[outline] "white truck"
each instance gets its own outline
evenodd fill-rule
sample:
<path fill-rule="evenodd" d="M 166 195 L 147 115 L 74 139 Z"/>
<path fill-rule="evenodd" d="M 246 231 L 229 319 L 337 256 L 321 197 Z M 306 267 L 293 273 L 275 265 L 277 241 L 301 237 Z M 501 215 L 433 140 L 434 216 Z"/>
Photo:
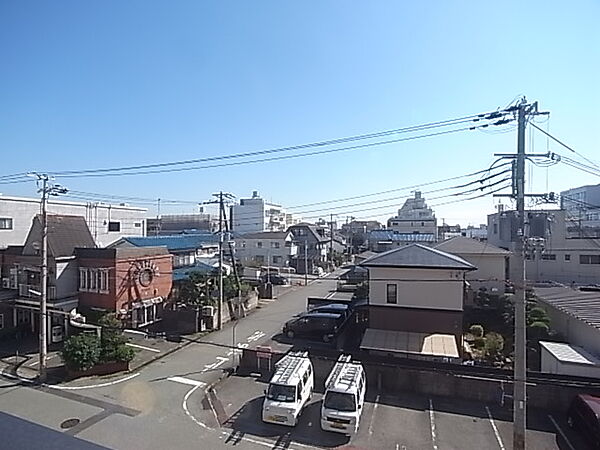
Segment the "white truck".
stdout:
<path fill-rule="evenodd" d="M 289 426 L 295 426 L 303 409 L 312 396 L 314 385 L 313 367 L 307 352 L 293 352 L 284 356 L 276 365 L 275 372 L 265 392 L 262 411 L 262 421 L 270 423 L 274 423 Z"/>
<path fill-rule="evenodd" d="M 366 388 L 366 379 L 363 366 L 358 362 L 351 361 L 351 355 L 341 355 L 329 375 L 325 383 L 325 393 L 321 409 L 321 426 L 322 430 L 352 435 L 357 432 L 364 404 Z"/>

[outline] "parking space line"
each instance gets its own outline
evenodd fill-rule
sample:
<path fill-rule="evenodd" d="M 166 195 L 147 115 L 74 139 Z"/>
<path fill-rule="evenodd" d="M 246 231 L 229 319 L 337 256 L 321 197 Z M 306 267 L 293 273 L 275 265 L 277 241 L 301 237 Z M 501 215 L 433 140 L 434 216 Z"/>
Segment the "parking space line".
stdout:
<path fill-rule="evenodd" d="M 136 344 L 131 343 L 127 342 L 129 343 L 124 344 L 130 347 L 136 348 L 153 352 L 160 353 L 160 350 L 144 346 Z"/>
<path fill-rule="evenodd" d="M 554 426 L 560 434 L 561 435 L 563 439 L 571 450 L 575 450 L 575 448 L 571 443 L 561 428 L 552 416 L 553 415 L 548 414 L 548 418 L 550 419 Z"/>
<path fill-rule="evenodd" d="M 486 404 L 485 408 L 490 422 L 494 432 L 497 441 L 501 450 L 505 450 L 502 440 L 489 408 Z"/>
<path fill-rule="evenodd" d="M 374 404 L 372 415 L 371 413 L 371 418 L 370 423 L 368 429 L 369 436 L 373 434 L 373 427 L 374 419 L 379 403 L 380 398 L 380 394 L 379 393 L 376 397 L 375 402 L 375 406 Z"/>
<path fill-rule="evenodd" d="M 174 376 L 172 377 L 168 377 L 167 380 L 170 381 L 188 385 L 195 386 L 202 386 L 200 387 L 206 386 L 206 383 L 200 381 L 187 378 L 178 376 Z"/>
<path fill-rule="evenodd" d="M 431 433 L 433 449 L 438 450 L 437 444 L 436 441 L 436 430 L 434 416 L 433 402 L 431 398 L 429 400 L 429 413 L 431 429 Z"/>

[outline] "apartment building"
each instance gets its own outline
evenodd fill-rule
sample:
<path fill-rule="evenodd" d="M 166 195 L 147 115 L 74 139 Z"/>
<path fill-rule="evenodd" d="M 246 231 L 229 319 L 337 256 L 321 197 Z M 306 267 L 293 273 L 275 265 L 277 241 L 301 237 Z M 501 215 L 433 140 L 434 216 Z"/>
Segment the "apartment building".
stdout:
<path fill-rule="evenodd" d="M 259 196 L 258 191 L 254 191 L 251 198 L 240 199 L 239 203 L 230 207 L 230 216 L 231 230 L 241 234 L 254 232 L 273 231 L 284 231 L 290 226 L 298 222 L 293 215 L 289 213 L 280 205 L 268 202 Z"/>
<path fill-rule="evenodd" d="M 397 215 L 388 219 L 387 228 L 400 233 L 411 233 L 432 234 L 437 237 L 437 220 L 432 209 L 428 207 L 420 191 L 414 191 L 414 198 L 407 199 L 402 207 L 398 211 Z"/>

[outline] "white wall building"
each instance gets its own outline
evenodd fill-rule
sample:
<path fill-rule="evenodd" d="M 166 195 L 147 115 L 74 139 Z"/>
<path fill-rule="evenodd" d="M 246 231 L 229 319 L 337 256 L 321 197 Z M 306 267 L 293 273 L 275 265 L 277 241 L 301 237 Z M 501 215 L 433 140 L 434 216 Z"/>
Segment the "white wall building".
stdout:
<path fill-rule="evenodd" d="M 388 219 L 387 228 L 402 233 L 427 233 L 437 236 L 437 220 L 432 209 L 428 207 L 420 191 L 415 191 L 415 197 L 407 199 L 402 207 L 398 211 L 398 215 Z"/>
<path fill-rule="evenodd" d="M 268 231 L 284 231 L 290 226 L 298 222 L 291 214 L 286 212 L 284 208 L 280 205 L 268 202 L 259 196 L 258 191 L 254 191 L 252 197 L 240 200 L 239 204 L 233 205 L 230 209 L 230 219 L 232 231 L 239 233 L 246 233 Z"/>
<path fill-rule="evenodd" d="M 59 198 L 53 198 L 48 201 L 47 213 L 60 215 L 83 216 L 98 248 L 103 247 L 125 236 L 145 236 L 146 228 L 145 218 L 147 210 L 143 208 L 133 207 L 122 204 L 110 204 L 94 202 L 78 202 L 66 201 Z M 40 214 L 40 199 L 8 196 L 0 195 L 0 248 L 5 248 L 10 245 L 23 245 L 26 239 L 34 218 L 36 214 Z"/>
<path fill-rule="evenodd" d="M 240 261 L 244 266 L 255 266 L 257 267 L 265 265 L 281 267 L 288 267 L 292 258 L 298 256 L 298 248 L 293 239 L 292 232 L 268 232 L 248 233 L 235 238 L 235 251 L 236 259 Z"/>

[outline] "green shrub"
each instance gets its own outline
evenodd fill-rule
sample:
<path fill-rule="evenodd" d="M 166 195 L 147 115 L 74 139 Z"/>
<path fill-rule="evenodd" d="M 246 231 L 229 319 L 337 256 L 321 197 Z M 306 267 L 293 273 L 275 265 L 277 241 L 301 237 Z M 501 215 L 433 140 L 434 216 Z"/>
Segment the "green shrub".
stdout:
<path fill-rule="evenodd" d="M 472 344 L 475 349 L 479 349 L 480 350 L 484 348 L 485 346 L 485 340 L 483 337 L 479 337 L 474 339 Z"/>
<path fill-rule="evenodd" d="M 484 330 L 483 326 L 478 324 L 475 324 L 470 326 L 469 330 L 472 335 L 476 338 L 482 338 L 484 334 Z"/>
<path fill-rule="evenodd" d="M 489 332 L 484 339 L 485 341 L 485 351 L 486 357 L 492 360 L 498 359 L 501 355 L 504 347 L 504 338 L 500 334 L 493 332 Z"/>
<path fill-rule="evenodd" d="M 67 367 L 73 370 L 88 370 L 98 363 L 100 356 L 100 342 L 96 335 L 84 333 L 84 334 L 75 335 L 66 340 L 62 352 L 62 357 Z"/>
<path fill-rule="evenodd" d="M 113 361 L 124 362 L 130 362 L 134 358 L 135 354 L 134 349 L 125 345 L 121 345 L 114 350 L 113 357 Z"/>

